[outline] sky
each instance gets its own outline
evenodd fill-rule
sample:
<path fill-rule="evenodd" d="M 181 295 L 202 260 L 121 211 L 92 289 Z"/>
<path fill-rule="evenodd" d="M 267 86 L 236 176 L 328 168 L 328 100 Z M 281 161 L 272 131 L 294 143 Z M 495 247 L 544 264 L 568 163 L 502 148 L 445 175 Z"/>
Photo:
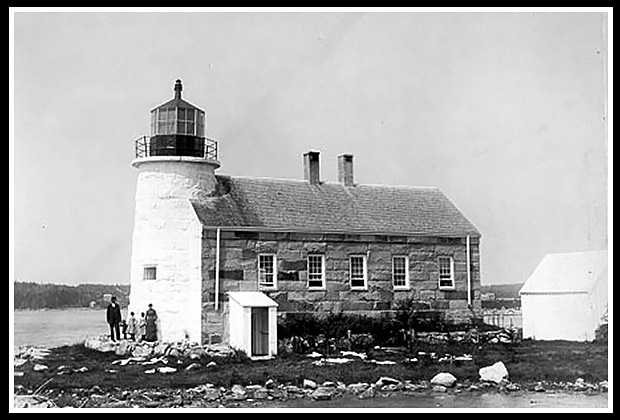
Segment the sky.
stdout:
<path fill-rule="evenodd" d="M 321 178 L 327 181 L 337 181 L 337 154 L 353 153 L 356 183 L 439 187 L 481 232 L 481 276 L 483 284 L 523 283 L 546 253 L 608 249 L 607 37 L 605 12 L 442 13 L 414 12 L 381 13 L 133 12 L 18 12 L 13 13 L 13 64 L 10 106 L 12 233 L 13 277 L 21 281 L 64 283 L 129 283 L 136 171 L 131 165 L 135 138 L 149 134 L 149 110 L 172 98 L 175 79 L 183 80 L 183 98 L 207 111 L 207 136 L 218 140 L 222 175 L 302 179 L 302 154 L 310 149 L 321 151 Z"/>

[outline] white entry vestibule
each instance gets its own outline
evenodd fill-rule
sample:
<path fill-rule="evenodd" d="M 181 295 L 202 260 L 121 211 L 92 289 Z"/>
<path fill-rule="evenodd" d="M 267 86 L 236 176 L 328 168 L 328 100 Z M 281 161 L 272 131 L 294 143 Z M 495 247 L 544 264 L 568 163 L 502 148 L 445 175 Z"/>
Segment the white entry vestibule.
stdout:
<path fill-rule="evenodd" d="M 273 357 L 277 354 L 277 303 L 262 292 L 228 292 L 229 300 L 229 314 L 230 346 L 244 351 L 253 359 Z"/>

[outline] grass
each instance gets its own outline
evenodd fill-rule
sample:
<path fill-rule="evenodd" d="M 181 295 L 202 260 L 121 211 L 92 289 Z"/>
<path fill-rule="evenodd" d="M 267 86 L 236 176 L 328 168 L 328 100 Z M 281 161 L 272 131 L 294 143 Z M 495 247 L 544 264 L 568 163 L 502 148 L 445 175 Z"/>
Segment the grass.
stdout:
<path fill-rule="evenodd" d="M 369 354 L 369 359 L 397 361 L 396 365 L 378 365 L 358 360 L 346 364 L 317 366 L 313 364 L 315 359 L 293 354 L 265 361 L 214 359 L 206 357 L 200 360 L 201 368 L 195 371 L 185 371 L 185 367 L 194 361 L 169 358 L 169 365 L 179 369 L 175 374 L 144 374 L 145 370 L 162 365 L 112 365 L 113 361 L 121 359 L 113 353 L 102 353 L 85 348 L 81 345 L 65 346 L 52 349 L 52 353 L 43 363 L 49 367 L 48 371 L 34 372 L 30 361 L 15 370 L 24 371 L 24 376 L 15 377 L 15 385 L 20 385 L 32 392 L 47 381 L 45 388 L 59 391 L 86 390 L 96 386 L 105 391 L 152 388 L 175 389 L 189 388 L 208 383 L 229 388 L 234 384 L 264 384 L 267 379 L 272 379 L 278 383 L 301 385 L 304 379 L 311 379 L 319 383 L 327 380 L 347 383 L 374 382 L 383 375 L 402 380 L 427 381 L 439 372 L 449 372 L 456 376 L 460 382 L 478 382 L 478 368 L 502 361 L 507 367 L 511 381 L 523 384 L 531 384 L 538 381 L 559 382 L 572 382 L 579 377 L 592 383 L 607 379 L 607 365 L 608 349 L 606 343 L 585 343 L 561 341 L 538 342 L 525 340 L 517 344 L 485 344 L 481 345 L 454 343 L 431 344 L 418 342 L 411 350 L 374 351 Z M 474 361 L 439 362 L 428 357 L 419 356 L 418 352 L 435 352 L 437 356 L 471 354 Z M 87 372 L 80 373 L 74 372 L 58 375 L 60 366 L 66 366 L 70 371 L 84 367 L 88 368 Z M 407 357 L 418 357 L 418 363 L 401 363 Z M 217 366 L 205 367 L 211 361 L 216 361 Z M 110 374 L 110 368 L 118 371 Z"/>

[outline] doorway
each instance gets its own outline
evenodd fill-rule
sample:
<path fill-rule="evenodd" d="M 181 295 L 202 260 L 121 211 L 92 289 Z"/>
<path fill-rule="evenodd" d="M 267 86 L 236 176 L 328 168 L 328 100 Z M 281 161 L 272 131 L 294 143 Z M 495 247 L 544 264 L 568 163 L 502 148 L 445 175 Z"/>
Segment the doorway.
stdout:
<path fill-rule="evenodd" d="M 251 327 L 252 347 L 251 345 L 252 356 L 264 356 L 269 354 L 269 312 L 267 307 L 251 307 Z"/>

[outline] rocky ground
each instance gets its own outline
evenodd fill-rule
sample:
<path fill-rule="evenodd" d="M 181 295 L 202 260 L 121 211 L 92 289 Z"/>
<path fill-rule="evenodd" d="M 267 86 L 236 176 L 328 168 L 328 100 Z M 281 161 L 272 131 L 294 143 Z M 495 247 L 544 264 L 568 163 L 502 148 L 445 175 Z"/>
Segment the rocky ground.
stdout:
<path fill-rule="evenodd" d="M 345 396 L 366 399 L 397 395 L 418 395 L 441 393 L 511 392 L 561 390 L 590 393 L 607 391 L 607 346 L 593 343 L 537 342 L 475 344 L 443 343 L 430 340 L 420 343 L 414 348 L 375 348 L 370 353 L 341 352 L 330 354 L 289 355 L 266 361 L 251 361 L 244 355 L 224 345 L 202 346 L 192 343 L 111 343 L 104 337 L 92 337 L 83 344 L 52 349 L 29 347 L 17 349 L 14 361 L 15 407 L 104 407 L 119 408 L 142 407 L 261 407 L 292 399 L 305 399 L 319 402 Z"/>

